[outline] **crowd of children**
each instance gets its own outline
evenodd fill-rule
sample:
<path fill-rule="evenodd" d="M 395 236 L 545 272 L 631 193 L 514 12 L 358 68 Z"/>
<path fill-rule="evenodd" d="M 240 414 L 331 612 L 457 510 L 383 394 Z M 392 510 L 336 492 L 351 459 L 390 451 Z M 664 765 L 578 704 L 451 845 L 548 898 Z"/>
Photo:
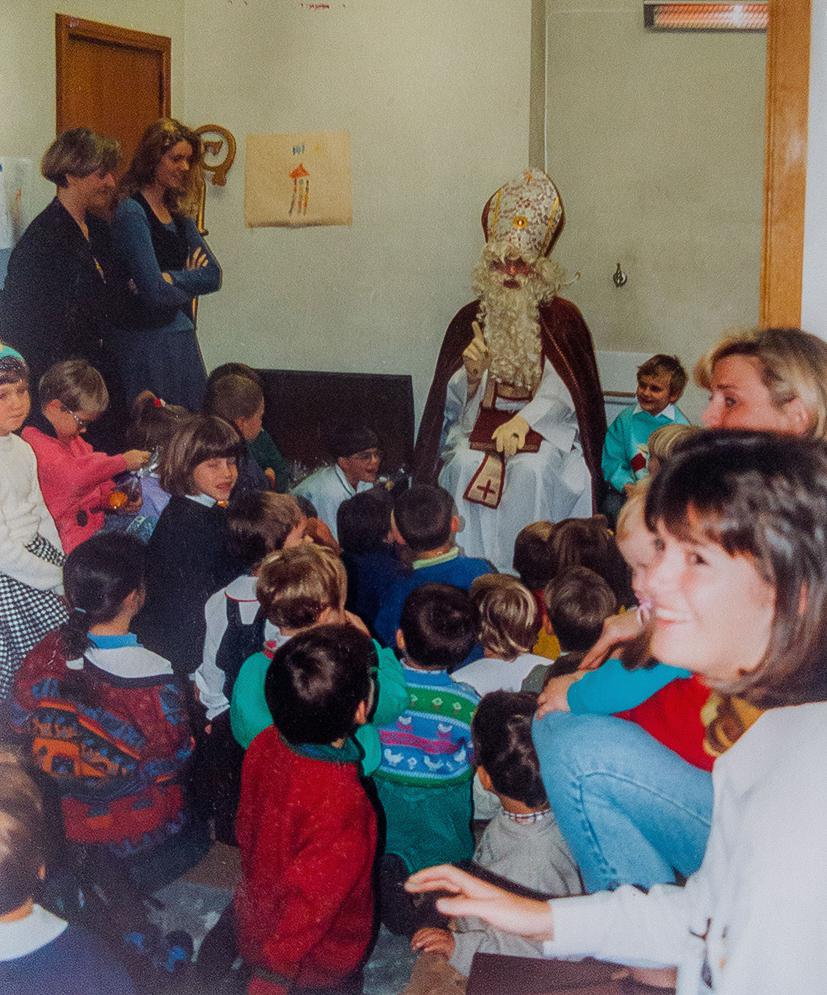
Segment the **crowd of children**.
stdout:
<path fill-rule="evenodd" d="M 7 346 L 0 348 L 0 733 L 19 748 L 18 758 L 0 757 L 9 779 L 0 793 L 0 978 L 15 977 L 20 991 L 44 991 L 56 962 L 83 978 L 82 953 L 94 941 L 46 909 L 47 881 L 69 871 L 88 883 L 104 868 L 126 883 L 125 897 L 145 896 L 198 862 L 214 839 L 240 848 L 242 874 L 230 915 L 228 967 L 238 951 L 250 993 L 358 992 L 378 921 L 411 937 L 418 959 L 408 993 L 462 991 L 476 951 L 542 955 L 539 947 L 471 918 L 448 922 L 429 901 L 404 891 L 410 874 L 449 861 L 541 895 L 576 895 L 589 886 L 555 818 L 554 788 L 532 742 L 532 719 L 553 712 L 621 716 L 708 775 L 713 759 L 700 715 L 709 691 L 688 671 L 651 661 L 639 646 L 595 669 L 581 670 L 584 656 L 617 611 L 646 615 L 643 581 L 655 550 L 643 511 L 648 481 L 693 432 L 676 405 L 687 379 L 676 357 L 655 356 L 639 369 L 637 405 L 621 416 L 607 439 L 603 467 L 620 509 L 615 536 L 605 516 L 528 524 L 516 541 L 513 577 L 462 554 L 459 514 L 447 492 L 436 486 L 373 487 L 381 458 L 376 433 L 364 427 L 342 429 L 332 447 L 336 462 L 287 494 L 288 466 L 262 425 L 264 395 L 258 374 L 242 364 L 227 364 L 210 375 L 202 412 L 190 412 L 144 391 L 133 404 L 125 452 L 96 452 L 82 436 L 108 406 L 107 384 L 89 363 L 72 360 L 51 367 L 36 386 L 38 410 L 31 418 L 28 371 L 24 358 Z M 84 989 L 130 991 L 110 948 Z M 51 833 L 61 840 L 55 861 L 25 841 Z M 489 822 L 475 844 L 474 817 Z M 28 971 L 35 987 L 19 986 Z"/>

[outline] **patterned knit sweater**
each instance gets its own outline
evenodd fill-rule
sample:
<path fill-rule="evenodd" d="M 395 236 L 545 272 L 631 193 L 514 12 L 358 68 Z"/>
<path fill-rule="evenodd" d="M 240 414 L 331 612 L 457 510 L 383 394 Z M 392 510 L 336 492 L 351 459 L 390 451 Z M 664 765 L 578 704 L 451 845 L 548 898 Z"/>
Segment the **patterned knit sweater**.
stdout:
<path fill-rule="evenodd" d="M 473 751 L 470 724 L 480 698 L 472 687 L 453 680 L 446 670 L 417 670 L 404 665 L 405 678 L 410 694 L 410 704 L 394 724 L 382 727 L 379 732 L 382 749 L 382 763 L 374 776 L 381 779 L 404 785 L 444 787 L 469 780 L 473 774 Z"/>
<path fill-rule="evenodd" d="M 87 692 L 82 699 L 66 691 L 67 667 L 58 631 L 46 636 L 26 658 L 16 678 L 11 705 L 11 721 L 14 731 L 31 744 L 32 755 L 39 767 L 59 784 L 66 837 L 75 843 L 104 844 L 121 857 L 151 848 L 178 832 L 186 822 L 182 777 L 193 747 L 183 692 L 168 662 L 139 645 L 134 635 L 99 637 L 84 659 L 83 677 Z"/>

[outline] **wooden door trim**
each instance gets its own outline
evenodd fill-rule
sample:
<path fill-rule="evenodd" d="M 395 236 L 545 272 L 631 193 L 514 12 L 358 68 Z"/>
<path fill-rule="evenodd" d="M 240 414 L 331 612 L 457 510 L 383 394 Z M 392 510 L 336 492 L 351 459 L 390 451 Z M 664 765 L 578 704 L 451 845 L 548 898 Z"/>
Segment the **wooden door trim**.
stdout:
<path fill-rule="evenodd" d="M 766 128 L 763 238 L 760 301 L 760 321 L 763 326 L 799 326 L 801 318 L 805 202 L 806 184 L 811 14 L 811 0 L 770 0 L 767 45 L 766 90 Z"/>
<path fill-rule="evenodd" d="M 70 40 L 76 38 L 156 52 L 162 57 L 161 101 L 164 116 L 169 117 L 171 112 L 171 38 L 105 24 L 59 13 L 55 16 L 56 46 L 56 129 L 59 135 L 64 129 L 64 110 L 61 86 Z"/>

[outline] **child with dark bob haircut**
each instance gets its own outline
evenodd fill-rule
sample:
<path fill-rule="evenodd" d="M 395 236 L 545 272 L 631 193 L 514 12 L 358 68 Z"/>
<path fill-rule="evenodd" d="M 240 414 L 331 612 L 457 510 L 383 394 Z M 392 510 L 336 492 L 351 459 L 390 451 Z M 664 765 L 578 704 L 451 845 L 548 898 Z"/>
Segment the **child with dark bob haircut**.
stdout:
<path fill-rule="evenodd" d="M 242 573 L 243 565 L 229 550 L 225 509 L 237 480 L 237 462 L 243 443 L 234 428 L 220 418 L 195 415 L 177 431 L 163 455 L 159 483 L 172 496 L 159 520 L 148 546 L 147 596 L 144 608 L 136 620 L 136 630 L 146 646 L 170 660 L 176 673 L 189 675 L 201 664 L 205 633 L 204 608 L 208 597 Z"/>
<path fill-rule="evenodd" d="M 251 991 L 301 994 L 322 989 L 353 995 L 363 990 L 361 969 L 373 935 L 374 901 L 372 872 L 377 840 L 376 814 L 360 782 L 360 753 L 350 734 L 367 720 L 373 697 L 371 671 L 377 661 L 371 638 L 347 625 L 323 625 L 298 635 L 278 650 L 266 677 L 266 695 L 275 723 L 259 734 L 247 750 L 236 831 L 241 852 L 242 878 L 234 899 L 236 928 L 241 954 L 254 971 Z"/>
<path fill-rule="evenodd" d="M 466 657 L 477 635 L 477 613 L 467 593 L 446 584 L 424 584 L 407 596 L 396 638 L 412 703 L 394 724 L 379 729 L 383 760 L 374 776 L 387 821 L 387 838 L 381 871 L 380 900 L 382 920 L 393 932 L 412 933 L 415 926 L 414 910 L 401 885 L 409 873 L 437 859 L 449 861 L 469 859 L 474 849 L 471 830 L 473 761 L 470 722 L 479 699 L 474 689 L 453 679 L 449 671 Z"/>
<path fill-rule="evenodd" d="M 412 591 L 426 583 L 448 584 L 466 591 L 477 576 L 495 571 L 493 567 L 486 559 L 465 557 L 455 542 L 455 536 L 460 526 L 460 521 L 451 496 L 443 487 L 428 485 L 415 485 L 396 499 L 393 511 L 393 523 L 394 539 L 399 545 L 407 547 L 412 569 L 397 580 L 389 590 L 376 619 L 375 627 L 378 638 L 386 645 L 393 645 L 403 605 Z"/>
<path fill-rule="evenodd" d="M 484 786 L 499 799 L 499 808 L 482 835 L 474 855 L 474 863 L 488 873 L 537 893 L 558 897 L 582 894 L 582 886 L 576 865 L 549 805 L 530 733 L 537 701 L 532 694 L 497 691 L 484 695 L 471 724 L 478 774 Z M 405 995 L 429 995 L 434 991 L 449 990 L 433 983 L 436 978 L 446 979 L 455 971 L 467 977 L 475 953 L 483 952 L 535 957 L 542 956 L 541 946 L 487 927 L 477 920 L 459 919 L 451 930 L 431 927 L 419 930 L 413 937 L 412 948 L 423 951 Z"/>

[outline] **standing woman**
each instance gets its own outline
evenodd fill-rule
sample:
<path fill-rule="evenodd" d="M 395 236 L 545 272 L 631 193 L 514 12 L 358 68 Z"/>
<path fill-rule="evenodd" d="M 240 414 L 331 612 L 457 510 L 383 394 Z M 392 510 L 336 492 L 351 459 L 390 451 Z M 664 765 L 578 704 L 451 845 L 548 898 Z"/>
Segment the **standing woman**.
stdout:
<path fill-rule="evenodd" d="M 14 345 L 26 358 L 34 390 L 45 370 L 55 363 L 72 358 L 83 358 L 101 372 L 112 392 L 108 342 L 112 335 L 114 306 L 122 286 L 113 271 L 109 226 L 99 216 L 109 211 L 116 184 L 113 174 L 119 159 L 119 143 L 84 128 L 76 128 L 59 135 L 44 154 L 41 164 L 42 176 L 57 185 L 56 197 L 29 225 L 10 256 L 0 314 L 0 338 Z"/>
<path fill-rule="evenodd" d="M 207 376 L 196 337 L 192 305 L 194 297 L 219 290 L 222 270 L 194 224 L 201 173 L 202 146 L 198 135 L 173 119 L 160 119 L 148 127 L 120 184 L 121 199 L 114 216 L 112 230 L 116 251 L 131 277 L 135 292 L 128 326 L 117 332 L 115 350 L 128 403 L 146 388 L 168 401 L 195 410 L 200 409 Z"/>

